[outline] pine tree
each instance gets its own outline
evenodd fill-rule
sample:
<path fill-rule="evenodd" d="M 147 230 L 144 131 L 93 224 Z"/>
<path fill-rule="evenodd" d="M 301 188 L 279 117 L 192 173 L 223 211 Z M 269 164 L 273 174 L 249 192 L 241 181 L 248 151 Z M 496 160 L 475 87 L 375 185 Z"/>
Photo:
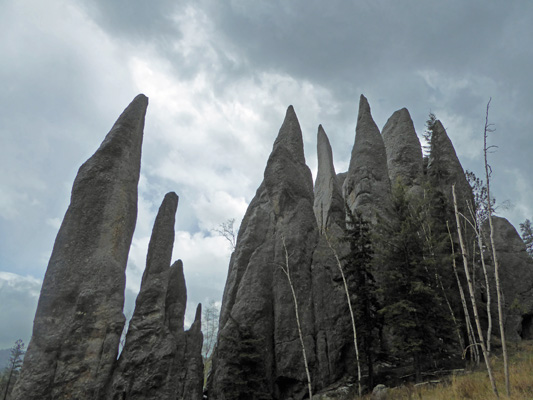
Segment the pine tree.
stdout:
<path fill-rule="evenodd" d="M 382 287 L 384 306 L 380 311 L 385 318 L 385 323 L 389 328 L 392 336 L 391 347 L 392 353 L 402 358 L 411 358 L 417 380 L 419 380 L 422 367 L 425 361 L 433 360 L 438 354 L 446 351 L 446 345 L 452 341 L 452 324 L 439 291 L 431 274 L 427 260 L 424 256 L 424 241 L 419 221 L 408 200 L 405 187 L 398 182 L 393 189 L 393 220 L 381 226 L 381 241 L 379 263 L 383 267 Z"/>
<path fill-rule="evenodd" d="M 3 394 L 3 400 L 6 400 L 9 393 L 13 387 L 22 366 L 23 358 L 25 352 L 24 348 L 25 346 L 22 340 L 20 339 L 15 342 L 15 344 L 11 350 L 11 354 L 8 365 L 5 372 L 7 377 Z"/>
<path fill-rule="evenodd" d="M 375 337 L 379 337 L 381 315 L 377 314 L 380 307 L 377 298 L 377 285 L 372 270 L 373 252 L 369 224 L 363 218 L 359 211 L 352 212 L 346 205 L 347 221 L 344 239 L 349 245 L 349 253 L 343 257 L 344 267 L 351 293 L 355 294 L 352 302 L 355 313 L 355 319 L 362 350 L 368 371 L 368 387 L 373 389 L 374 383 L 373 361 L 377 353 Z"/>

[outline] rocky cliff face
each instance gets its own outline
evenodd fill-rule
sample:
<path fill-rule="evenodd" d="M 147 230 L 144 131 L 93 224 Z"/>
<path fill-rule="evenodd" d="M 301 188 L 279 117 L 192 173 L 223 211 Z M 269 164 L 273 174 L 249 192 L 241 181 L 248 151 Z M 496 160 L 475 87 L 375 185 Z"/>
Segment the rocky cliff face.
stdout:
<path fill-rule="evenodd" d="M 95 154 L 80 167 L 72 189 L 71 201 L 57 236 L 44 280 L 34 322 L 33 334 L 24 363 L 21 375 L 12 397 L 19 400 L 38 399 L 50 399 L 95 398 L 101 393 L 110 376 L 117 355 L 119 342 L 125 320 L 122 311 L 124 301 L 125 271 L 129 249 L 136 221 L 137 205 L 137 187 L 139 176 L 144 121 L 148 100 L 145 96 L 139 94 L 121 115 Z"/>
<path fill-rule="evenodd" d="M 148 99 L 140 94 L 123 112 L 95 154 L 81 166 L 73 186 L 71 202 L 59 231 L 45 277 L 34 322 L 33 334 L 19 379 L 11 399 L 105 399 L 140 398 L 174 399 L 179 398 L 200 399 L 203 379 L 201 352 L 202 335 L 200 313 L 189 331 L 183 332 L 186 293 L 181 261 L 169 268 L 174 238 L 174 217 L 178 200 L 174 193 L 167 194 L 158 214 L 150 243 L 145 273 L 124 350 L 117 364 L 117 356 L 125 319 L 123 313 L 126 264 L 137 215 L 137 186 L 139 178 L 144 121 Z"/>
<path fill-rule="evenodd" d="M 312 256 L 317 240 L 317 226 L 313 210 L 313 188 L 310 170 L 305 164 L 300 126 L 293 108 L 289 107 L 285 119 L 275 142 L 264 173 L 264 179 L 249 207 L 242 222 L 235 251 L 230 264 L 221 313 L 218 342 L 213 362 L 213 373 L 209 386 L 209 399 L 303 398 L 306 392 L 306 377 L 297 329 L 293 299 L 288 281 L 281 268 L 286 268 L 286 251 L 291 276 L 298 301 L 305 344 L 310 364 L 314 365 L 313 313 L 311 293 L 312 280 L 311 273 Z"/>

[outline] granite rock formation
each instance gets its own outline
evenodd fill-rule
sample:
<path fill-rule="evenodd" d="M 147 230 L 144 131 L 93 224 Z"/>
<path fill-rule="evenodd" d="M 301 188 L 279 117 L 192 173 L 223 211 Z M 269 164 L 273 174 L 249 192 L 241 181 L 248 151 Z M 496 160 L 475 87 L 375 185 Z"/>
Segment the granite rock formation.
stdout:
<path fill-rule="evenodd" d="M 95 154 L 80 167 L 73 186 L 70 204 L 57 236 L 42 287 L 34 323 L 33 334 L 18 383 L 11 397 L 19 400 L 72 399 L 98 398 L 107 382 L 118 353 L 118 347 L 125 320 L 123 313 L 126 263 L 136 221 L 137 207 L 137 187 L 139 176 L 144 122 L 148 99 L 142 94 L 135 98 L 118 119 Z"/>
<path fill-rule="evenodd" d="M 370 107 L 366 98 L 361 94 L 355 139 L 347 175 L 343 187 L 343 194 L 351 210 L 359 210 L 365 219 L 374 223 L 377 221 L 378 214 L 383 217 L 387 217 L 390 201 L 390 192 L 391 188 L 387 165 L 387 156 L 382 136 L 372 117 Z"/>
<path fill-rule="evenodd" d="M 427 169 L 427 175 L 432 175 L 437 177 L 440 188 L 450 202 L 452 202 L 452 184 L 455 184 L 458 203 L 460 209 L 466 209 L 466 202 L 470 202 L 470 204 L 474 204 L 473 200 L 472 189 L 467 180 L 461 164 L 458 158 L 454 147 L 446 131 L 441 122 L 437 120 L 434 126 L 431 144 L 431 153 L 429 157 Z"/>
<path fill-rule="evenodd" d="M 314 200 L 314 210 L 317 220 L 319 230 L 322 234 L 332 221 L 343 221 L 345 213 L 344 210 L 344 201 L 342 195 L 342 189 L 338 181 L 333 163 L 332 149 L 328 138 L 321 124 L 318 129 L 317 138 L 318 171 L 315 183 Z"/>
<path fill-rule="evenodd" d="M 533 261 L 526 251 L 525 244 L 516 230 L 505 218 L 493 216 L 494 239 L 499 265 L 501 285 L 504 300 L 505 328 L 507 339 L 513 341 L 533 339 Z M 485 236 L 489 235 L 489 225 L 487 220 L 484 227 Z M 492 318 L 497 318 L 496 308 Z M 484 242 L 490 243 L 488 236 Z M 497 298 L 494 290 L 493 300 Z M 488 261 L 492 266 L 492 261 Z"/>
<path fill-rule="evenodd" d="M 178 199 L 175 193 L 166 194 L 155 222 L 147 257 L 147 264 L 133 317 L 130 323 L 125 347 L 118 362 L 119 344 L 125 321 L 123 313 L 126 265 L 137 215 L 137 187 L 139 178 L 144 121 L 148 100 L 144 95 L 138 95 L 121 115 L 95 154 L 81 166 L 73 186 L 70 204 L 56 239 L 44 281 L 34 322 L 33 334 L 19 379 L 10 399 L 20 400 L 35 399 L 136 399 L 201 399 L 203 382 L 201 310 L 199 306 L 195 322 L 189 331 L 184 331 L 186 291 L 181 260 L 169 268 L 174 238 L 174 225 Z"/>
<path fill-rule="evenodd" d="M 399 180 L 410 189 L 409 192 L 419 192 L 423 173 L 423 159 L 421 146 L 408 110 L 405 108 L 397 111 L 389 118 L 382 131 L 382 135 L 387 155 L 387 163 L 390 180 L 393 185 Z"/>
<path fill-rule="evenodd" d="M 280 266 L 286 267 L 285 250 L 289 256 L 289 266 L 297 297 L 305 345 L 311 367 L 315 364 L 313 330 L 314 326 L 311 293 L 312 280 L 311 273 L 312 256 L 317 240 L 317 226 L 313 210 L 313 185 L 310 171 L 305 162 L 301 130 L 295 113 L 291 105 L 288 110 L 264 172 L 264 180 L 250 204 L 240 227 L 236 248 L 231 260 L 224 294 L 220 320 L 218 341 L 213 360 L 213 373 L 209 381 L 209 398 L 217 400 L 266 398 L 287 399 L 302 399 L 307 392 L 306 377 L 295 317 L 295 311 L 290 285 Z"/>
<path fill-rule="evenodd" d="M 341 277 L 332 248 L 340 258 L 347 252 L 346 244 L 341 239 L 344 234 L 345 216 L 344 201 L 334 166 L 331 148 L 326 134 L 320 125 L 318 132 L 317 144 L 318 166 L 317 176 L 315 184 L 315 199 L 314 208 L 320 235 L 313 254 L 312 274 L 313 302 L 315 313 L 315 334 L 317 367 L 313 376 L 318 388 L 323 388 L 347 375 L 353 374 L 355 363 L 355 356 L 351 336 L 346 334 L 351 328 L 347 303 Z"/>
<path fill-rule="evenodd" d="M 124 348 L 119 358 L 107 396 L 109 400 L 130 399 L 175 399 L 187 392 L 190 399 L 201 399 L 201 390 L 203 383 L 203 363 L 201 357 L 201 346 L 197 350 L 197 342 L 202 343 L 203 337 L 197 326 L 201 326 L 201 310 L 191 330 L 187 332 L 183 330 L 186 299 L 186 290 L 181 261 L 176 262 L 171 269 L 170 264 L 174 239 L 174 227 L 178 196 L 174 193 L 168 193 L 162 203 L 155 221 L 148 249 L 147 260 L 140 291 L 137 297 L 135 310 L 129 325 Z M 201 388 L 194 393 L 190 393 L 188 387 L 192 382 Z"/>

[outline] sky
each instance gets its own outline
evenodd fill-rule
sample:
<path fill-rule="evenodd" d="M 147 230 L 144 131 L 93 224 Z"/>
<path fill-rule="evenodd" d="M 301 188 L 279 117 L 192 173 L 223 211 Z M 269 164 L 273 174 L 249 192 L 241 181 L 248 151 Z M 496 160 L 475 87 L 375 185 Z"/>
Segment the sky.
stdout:
<path fill-rule="evenodd" d="M 428 115 L 431 111 L 443 122 L 464 168 L 483 176 L 483 132 L 486 104 L 492 96 L 489 118 L 495 129 L 488 142 L 497 147 L 488 160 L 493 168 L 492 189 L 498 203 L 509 199 L 512 207 L 498 211 L 515 225 L 533 217 L 532 153 L 533 101 L 533 1 L 500 1 L 328 0 L 253 0 L 171 0 L 89 0 L 4 0 L 0 2 L 0 85 L 0 348 L 11 347 L 18 338 L 29 341 L 38 295 L 57 232 L 68 205 L 72 186 L 78 167 L 93 154 L 122 111 L 139 92 L 149 97 L 144 136 L 137 224 L 128 261 L 125 314 L 131 316 L 145 263 L 147 247 L 155 215 L 166 192 L 174 191 L 179 195 L 173 260 L 183 259 L 188 291 L 187 322 L 191 322 L 197 302 L 221 301 L 231 249 L 227 241 L 212 230 L 233 217 L 236 230 L 262 179 L 264 168 L 288 106 L 293 104 L 302 128 L 307 163 L 316 177 L 316 137 L 318 125 L 322 124 L 331 141 L 337 173 L 347 170 L 355 132 L 359 95 L 367 96 L 377 125 L 382 128 L 393 112 L 405 106 L 410 112 L 420 138 Z"/>

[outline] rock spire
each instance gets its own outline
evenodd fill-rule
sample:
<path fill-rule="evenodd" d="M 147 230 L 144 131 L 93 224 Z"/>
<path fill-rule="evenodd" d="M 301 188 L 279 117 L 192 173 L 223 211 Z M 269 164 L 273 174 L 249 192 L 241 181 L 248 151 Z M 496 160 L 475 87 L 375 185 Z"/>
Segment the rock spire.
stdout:
<path fill-rule="evenodd" d="M 437 120 L 434 127 L 431 142 L 431 153 L 429 157 L 427 169 L 427 174 L 437 177 L 439 185 L 442 191 L 450 201 L 452 201 L 451 186 L 455 184 L 459 204 L 459 208 L 466 209 L 466 201 L 473 203 L 473 199 L 472 190 L 466 179 L 464 171 L 458 158 L 454 147 L 444 127 L 441 122 Z"/>
<path fill-rule="evenodd" d="M 318 225 L 319 230 L 322 234 L 331 222 L 335 221 L 344 221 L 344 201 L 342 195 L 342 190 L 336 175 L 334 166 L 331 146 L 328 138 L 321 124 L 318 129 L 317 138 L 318 171 L 315 183 L 315 189 L 314 210 Z"/>
<path fill-rule="evenodd" d="M 95 154 L 80 167 L 73 186 L 70 204 L 58 233 L 44 279 L 34 322 L 33 334 L 18 383 L 11 398 L 22 400 L 36 399 L 43 400 L 50 399 L 97 398 L 106 384 L 117 356 L 119 342 L 125 319 L 123 313 L 126 263 L 136 221 L 137 207 L 137 186 L 139 178 L 144 123 L 148 100 L 144 95 L 138 95 L 125 110 L 116 122 Z"/>
<path fill-rule="evenodd" d="M 387 157 L 383 140 L 379 130 L 372 117 L 370 107 L 366 98 L 361 94 L 355 139 L 350 161 L 349 168 L 343 187 L 343 191 L 345 199 L 351 209 L 360 211 L 367 220 L 375 223 L 377 219 L 377 214 L 386 215 L 390 204 L 390 183 L 387 166 Z"/>
<path fill-rule="evenodd" d="M 393 113 L 383 128 L 382 134 L 387 156 L 387 163 L 391 184 L 395 184 L 398 179 L 405 185 L 410 188 L 420 185 L 423 174 L 423 162 L 422 149 L 411 118 L 409 112 L 405 107 Z"/>
<path fill-rule="evenodd" d="M 168 193 L 163 200 L 156 218 L 149 244 L 146 265 L 137 299 L 134 313 L 130 322 L 124 347 L 116 366 L 108 395 L 108 399 L 150 399 L 169 398 L 178 391 L 178 370 L 183 369 L 183 354 L 177 355 L 180 351 L 184 354 L 185 338 L 183 334 L 183 320 L 176 322 L 175 317 L 183 316 L 185 310 L 186 294 L 183 275 L 183 268 L 181 262 L 173 267 L 177 275 L 176 284 L 181 291 L 168 291 L 177 288 L 169 287 L 170 279 L 170 265 L 174 240 L 174 231 L 175 215 L 178 203 L 178 196 L 174 193 Z M 167 311 L 167 300 L 171 309 Z M 176 330 L 171 331 L 170 325 Z"/>
<path fill-rule="evenodd" d="M 307 393 L 305 372 L 295 318 L 294 306 L 290 286 L 280 266 L 286 266 L 285 249 L 289 256 L 289 266 L 299 305 L 304 340 L 310 364 L 314 364 L 313 317 L 311 295 L 311 266 L 313 250 L 317 240 L 317 227 L 313 209 L 313 187 L 311 173 L 305 163 L 301 130 L 292 105 L 288 109 L 264 172 L 264 180 L 249 206 L 241 225 L 236 248 L 231 260 L 221 310 L 219 338 L 213 361 L 213 372 L 208 385 L 210 399 L 249 398 L 287 398 L 302 399 Z"/>

